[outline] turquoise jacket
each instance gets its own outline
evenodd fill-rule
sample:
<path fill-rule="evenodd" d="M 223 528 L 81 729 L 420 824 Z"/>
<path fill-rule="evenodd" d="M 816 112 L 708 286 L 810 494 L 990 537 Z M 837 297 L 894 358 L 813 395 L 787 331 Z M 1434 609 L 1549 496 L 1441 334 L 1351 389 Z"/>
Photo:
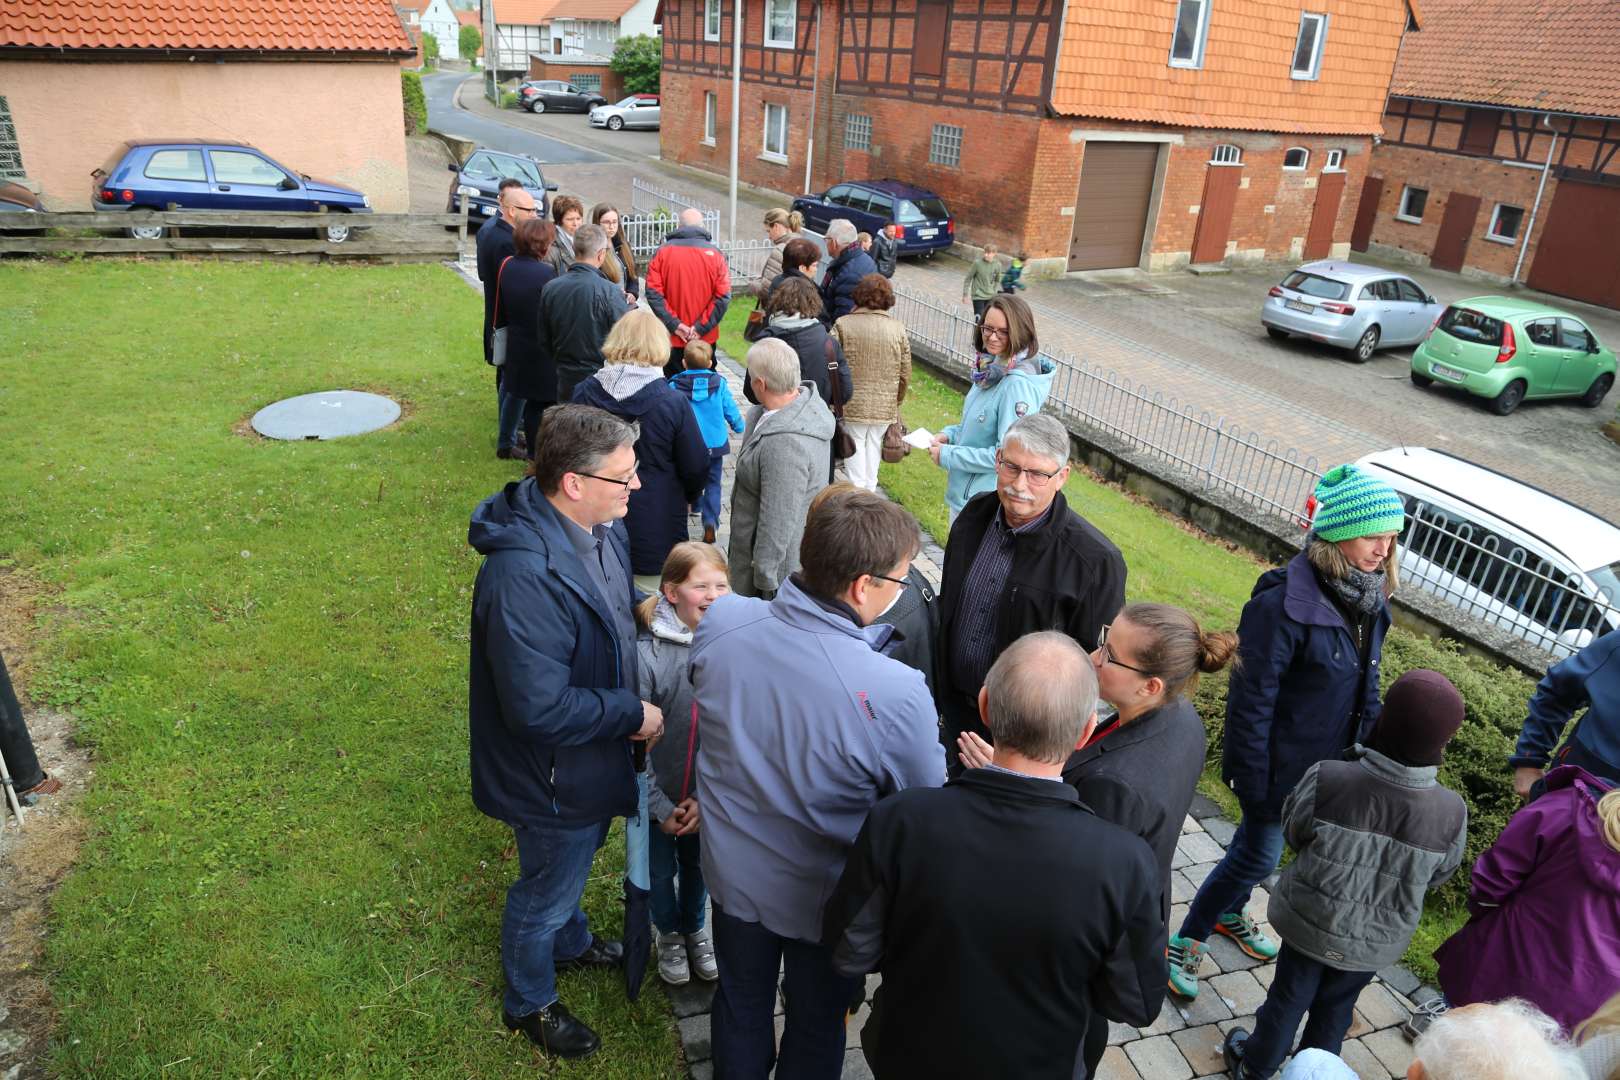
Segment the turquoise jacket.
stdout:
<path fill-rule="evenodd" d="M 1043 358 L 1040 374 L 1016 367 L 989 390 L 974 384 L 965 397 L 962 422 L 945 428 L 943 433 L 950 441 L 941 447 L 940 463 L 948 472 L 946 503 L 951 512 L 956 514 L 974 495 L 995 490 L 996 485 L 995 454 L 1008 428 L 1022 416 L 1039 411 L 1048 396 L 1054 376 L 1054 367 Z"/>

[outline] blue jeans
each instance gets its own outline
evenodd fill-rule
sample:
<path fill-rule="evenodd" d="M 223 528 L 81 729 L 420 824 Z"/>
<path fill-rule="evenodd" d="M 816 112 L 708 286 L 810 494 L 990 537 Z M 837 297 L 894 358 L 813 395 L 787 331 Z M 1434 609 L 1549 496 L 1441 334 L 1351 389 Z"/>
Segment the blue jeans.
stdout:
<path fill-rule="evenodd" d="M 703 525 L 717 527 L 721 510 L 722 482 L 723 468 L 725 457 L 711 449 L 708 479 L 698 504 Z"/>
<path fill-rule="evenodd" d="M 1199 888 L 1179 931 L 1179 936 L 1206 942 L 1222 914 L 1242 914 L 1253 889 L 1277 868 L 1283 849 L 1282 825 L 1278 812 L 1243 804 L 1241 821 L 1223 857 Z"/>
<path fill-rule="evenodd" d="M 499 406 L 498 419 L 498 449 L 508 449 L 515 445 L 520 431 L 527 403 L 526 399 L 498 391 Z"/>
<path fill-rule="evenodd" d="M 521 875 L 508 889 L 501 931 L 501 958 L 507 986 L 503 1003 L 506 1012 L 515 1018 L 530 1015 L 558 1001 L 554 963 L 582 955 L 593 941 L 580 902 L 594 856 L 607 836 L 608 822 L 582 826 L 514 826 Z"/>
<path fill-rule="evenodd" d="M 775 1063 L 777 1080 L 824 1080 L 839 1077 L 843 1066 L 846 1014 L 852 998 L 863 979 L 838 976 L 831 967 L 831 948 L 779 936 L 760 925 L 729 916 L 715 903 L 714 942 L 720 977 L 710 1016 L 715 1078 L 719 1080 L 765 1080 Z M 775 1047 L 774 1016 L 779 972 L 784 969 L 783 986 L 786 1002 L 786 1016 L 779 1056 Z"/>
<path fill-rule="evenodd" d="M 1283 944 L 1278 956 L 1274 981 L 1257 1015 L 1255 1027 L 1244 1047 L 1242 1077 L 1263 1080 L 1271 1076 L 1290 1052 L 1292 1040 L 1302 1016 L 1310 1013 L 1297 1049 L 1316 1048 L 1337 1055 L 1352 1021 L 1355 1001 L 1374 976 L 1374 972 L 1350 972 L 1333 969 Z"/>
<path fill-rule="evenodd" d="M 653 923 L 659 932 L 689 934 L 699 931 L 704 927 L 707 894 L 700 863 L 700 835 L 670 836 L 654 825 L 651 829 L 649 849 L 651 882 L 650 909 Z"/>

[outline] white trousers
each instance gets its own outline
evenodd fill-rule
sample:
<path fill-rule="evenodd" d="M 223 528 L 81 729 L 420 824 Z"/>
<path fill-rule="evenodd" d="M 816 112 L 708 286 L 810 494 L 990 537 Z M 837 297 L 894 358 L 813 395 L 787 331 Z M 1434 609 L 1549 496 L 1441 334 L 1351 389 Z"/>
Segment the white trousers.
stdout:
<path fill-rule="evenodd" d="M 855 453 L 844 462 L 850 483 L 873 492 L 878 487 L 878 476 L 884 433 L 889 425 L 846 422 L 844 426 L 855 442 Z"/>

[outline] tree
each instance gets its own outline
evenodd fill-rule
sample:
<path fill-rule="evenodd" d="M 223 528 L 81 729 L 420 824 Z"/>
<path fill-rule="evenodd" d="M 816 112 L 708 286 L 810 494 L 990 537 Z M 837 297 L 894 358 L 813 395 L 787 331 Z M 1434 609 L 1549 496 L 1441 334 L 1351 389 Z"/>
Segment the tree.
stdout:
<path fill-rule="evenodd" d="M 620 38 L 616 44 L 610 63 L 610 69 L 622 76 L 626 93 L 655 93 L 659 91 L 662 50 L 661 39 L 646 35 L 633 35 Z"/>
<path fill-rule="evenodd" d="M 471 64 L 476 62 L 477 56 L 482 43 L 482 37 L 479 29 L 476 25 L 467 24 L 460 27 L 458 39 L 458 45 L 460 56 Z"/>
<path fill-rule="evenodd" d="M 421 36 L 421 51 L 424 67 L 432 68 L 437 65 L 440 57 L 440 48 L 436 37 L 431 33 L 424 31 Z"/>

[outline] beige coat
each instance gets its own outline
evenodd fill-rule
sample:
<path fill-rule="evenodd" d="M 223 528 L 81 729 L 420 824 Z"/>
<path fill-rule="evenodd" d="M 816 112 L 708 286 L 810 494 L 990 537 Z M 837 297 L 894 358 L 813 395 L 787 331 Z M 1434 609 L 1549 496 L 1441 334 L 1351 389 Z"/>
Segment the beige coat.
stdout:
<path fill-rule="evenodd" d="M 899 404 L 906 395 L 911 367 L 911 355 L 908 336 L 902 323 L 888 312 L 858 309 L 838 319 L 832 331 L 843 349 L 853 379 L 854 393 L 844 408 L 843 418 L 850 423 L 887 425 L 899 419 Z"/>

